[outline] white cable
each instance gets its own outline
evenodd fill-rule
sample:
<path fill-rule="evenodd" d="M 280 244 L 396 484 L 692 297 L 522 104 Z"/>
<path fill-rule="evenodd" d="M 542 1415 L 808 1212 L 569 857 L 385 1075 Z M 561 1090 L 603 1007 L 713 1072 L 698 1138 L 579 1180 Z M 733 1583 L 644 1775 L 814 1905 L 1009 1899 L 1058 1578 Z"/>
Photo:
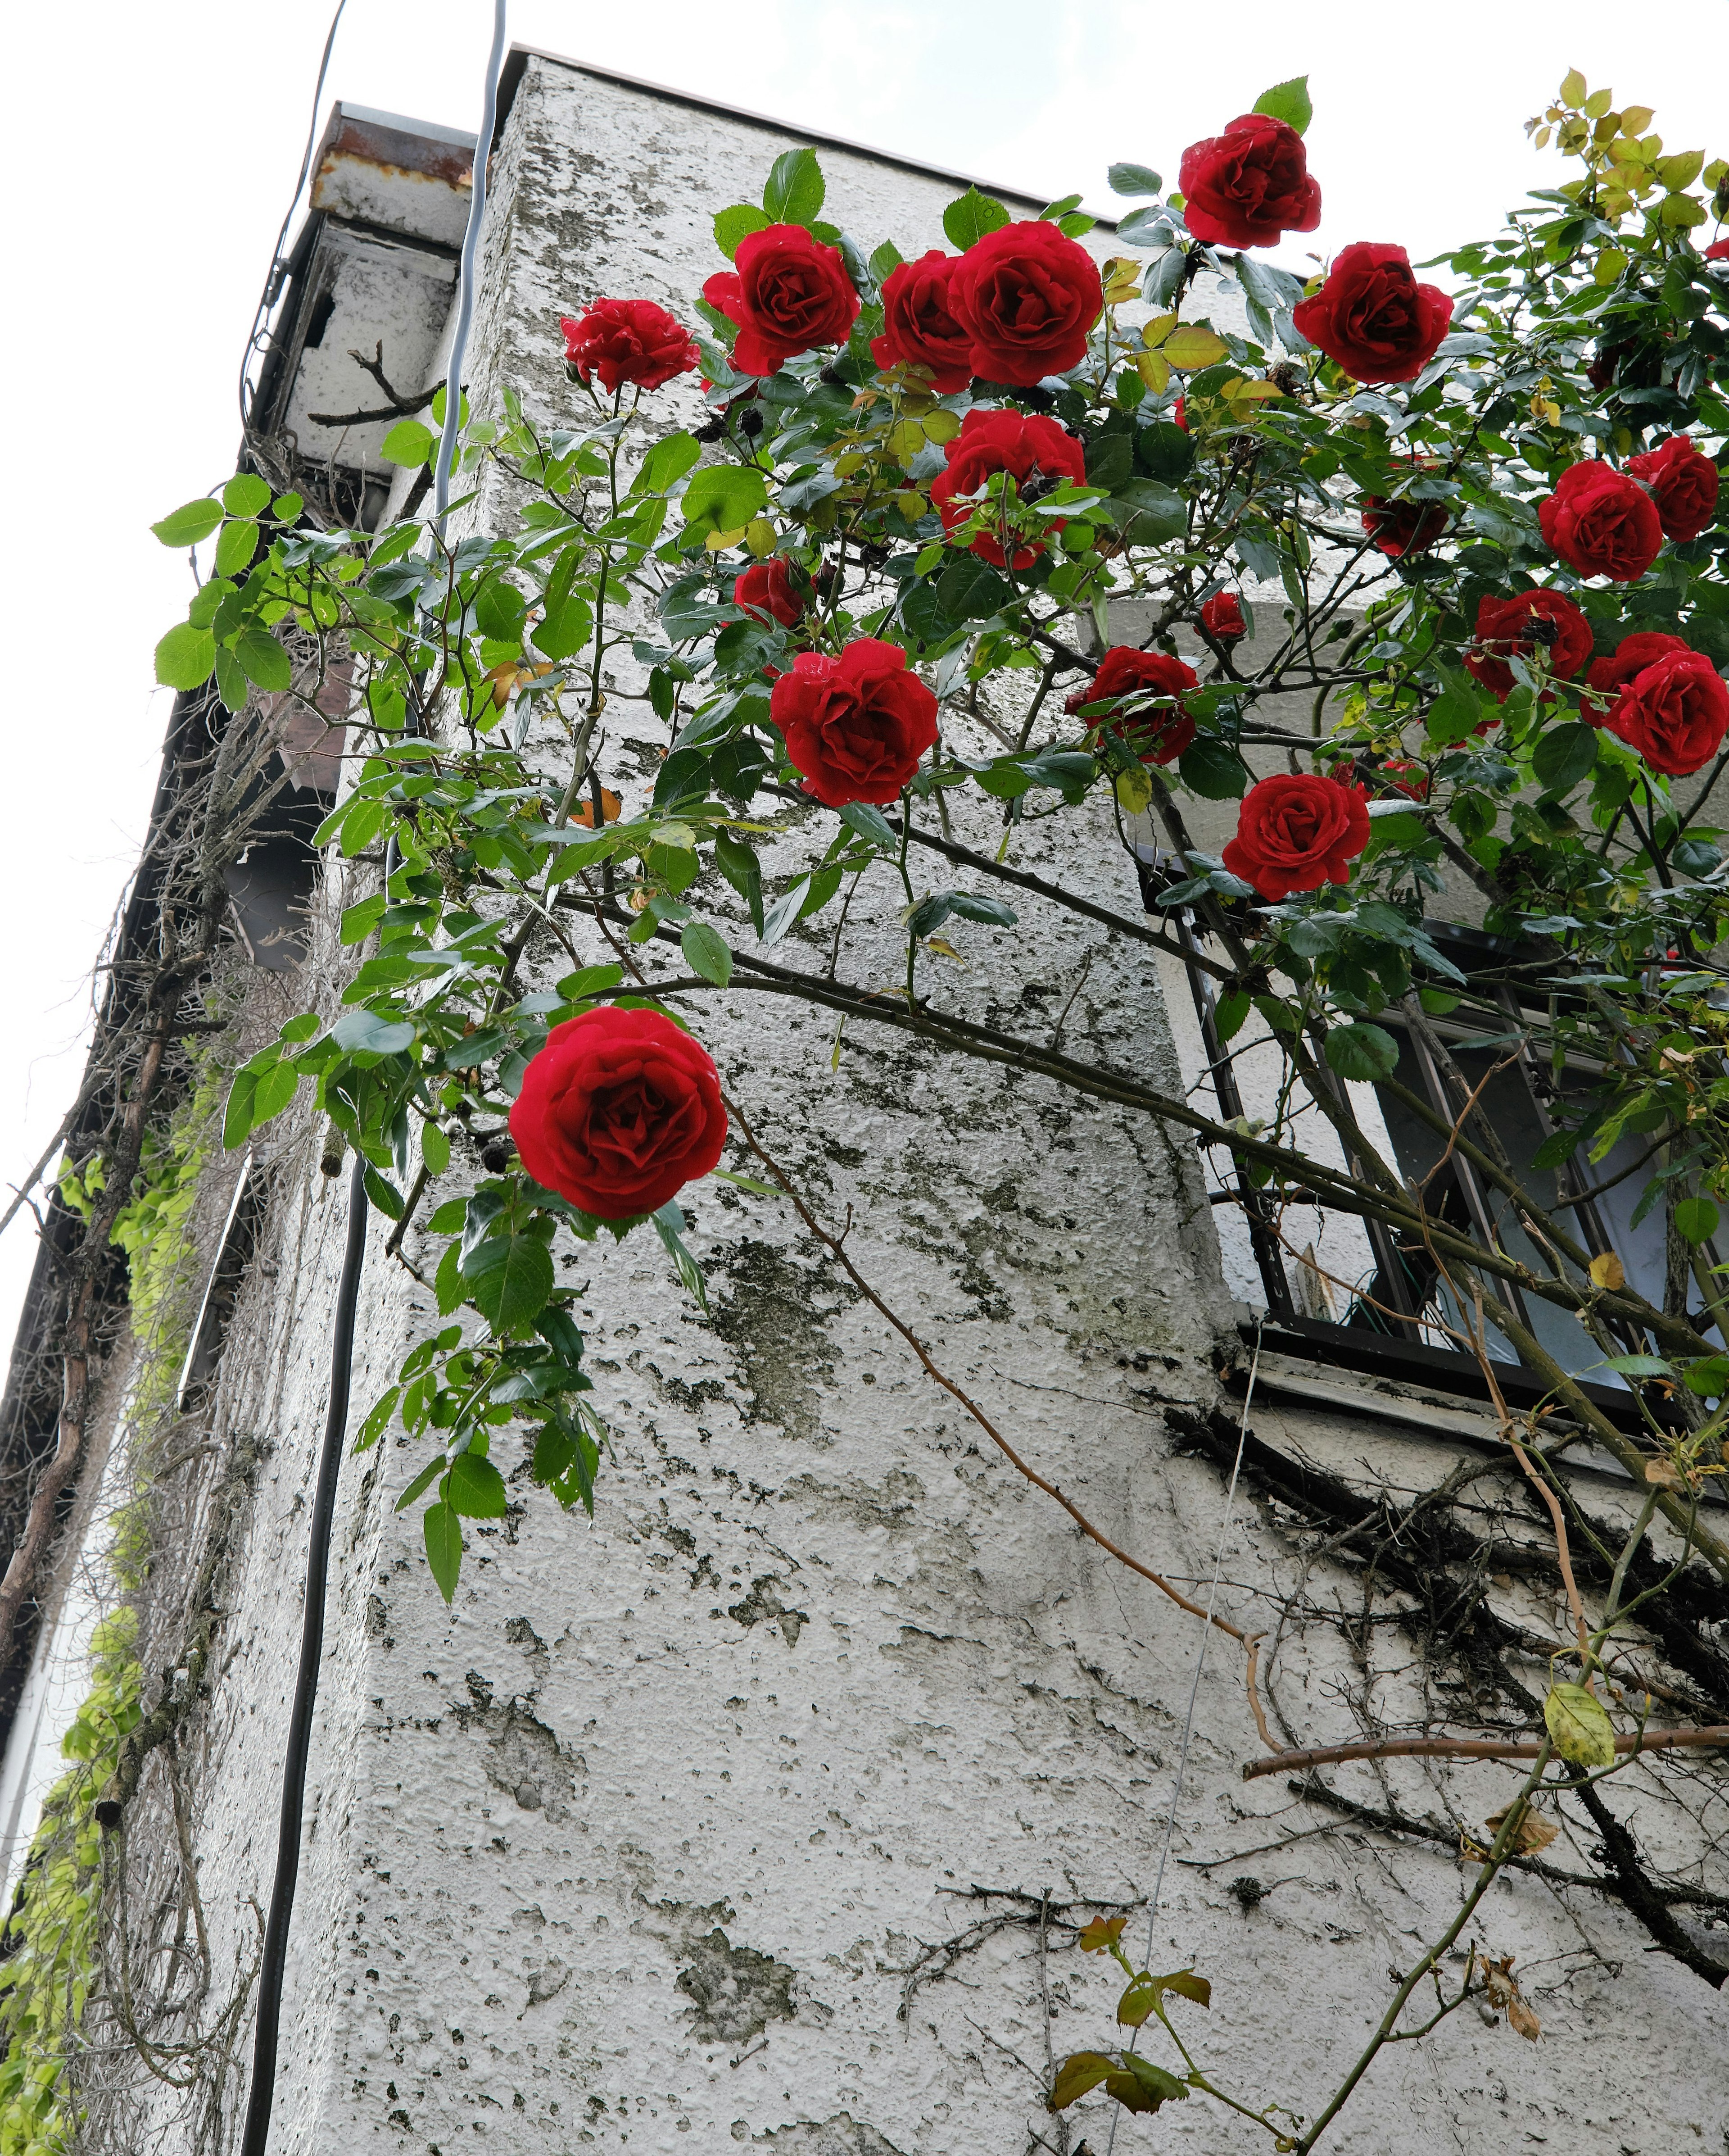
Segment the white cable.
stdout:
<path fill-rule="evenodd" d="M 1151 1968 L 1157 1913 L 1184 1781 L 1199 1687 L 1205 1661 L 1225 1548 L 1231 1524 L 1261 1348 L 1262 1320 L 1258 1320 L 1252 1358 L 1233 1465 L 1183 1730 L 1172 1791 L 1149 1910 L 1143 1968 Z M 1112 2156 L 1121 2107 L 1113 2113 L 1106 2156 Z M 1132 2051 L 1138 2043 L 1140 2032 L 1137 2029 L 1129 2047 Z"/>

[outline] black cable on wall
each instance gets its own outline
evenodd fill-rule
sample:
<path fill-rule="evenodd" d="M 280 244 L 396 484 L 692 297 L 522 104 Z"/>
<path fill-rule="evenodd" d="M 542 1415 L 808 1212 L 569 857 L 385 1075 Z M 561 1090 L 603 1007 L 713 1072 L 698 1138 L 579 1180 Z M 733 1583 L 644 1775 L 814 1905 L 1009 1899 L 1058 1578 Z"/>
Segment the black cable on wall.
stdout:
<path fill-rule="evenodd" d="M 252 2070 L 239 2156 L 266 2156 L 274 2103 L 288 1938 L 299 1874 L 307 1763 L 323 1649 L 329 1552 L 349 1406 L 356 1320 L 369 1208 L 364 1183 L 366 1161 L 357 1149 L 350 1181 L 346 1244 L 333 1312 L 329 1396 L 309 1534 L 300 1650 L 286 1739 L 277 1859 L 260 1961 Z M 473 189 L 460 264 L 457 317 L 446 380 L 445 413 L 435 478 L 435 529 L 443 536 L 460 412 L 461 373 L 473 313 L 475 260 L 485 201 L 488 161 L 495 124 L 497 90 L 505 46 L 507 0 L 494 0 L 494 28 L 474 163 Z M 393 839 L 386 851 L 386 896 L 398 858 Z"/>

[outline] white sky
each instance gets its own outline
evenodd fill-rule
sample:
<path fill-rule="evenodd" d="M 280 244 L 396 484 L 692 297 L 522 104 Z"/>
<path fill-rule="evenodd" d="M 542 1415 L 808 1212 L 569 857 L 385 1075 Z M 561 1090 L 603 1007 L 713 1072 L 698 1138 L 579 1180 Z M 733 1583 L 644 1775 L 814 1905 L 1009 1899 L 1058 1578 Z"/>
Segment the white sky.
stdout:
<path fill-rule="evenodd" d="M 152 539 L 147 525 L 233 470 L 239 349 L 299 162 L 331 0 L 76 2 L 18 13 L 7 41 L 13 199 L 1 375 L 13 477 L 0 537 L 14 653 L 7 782 L 0 790 L 0 917 L 7 1021 L 0 1032 L 0 1183 L 23 1174 L 65 1110 L 82 1065 L 93 957 L 141 842 L 170 700 L 151 685 L 153 644 L 184 608 L 187 568 Z M 1577 0 L 1562 10 L 1463 0 L 1438 8 L 1338 0 L 1319 10 L 1263 0 L 1181 12 L 1124 0 L 755 0 L 748 8 L 689 0 L 598 7 L 562 0 L 514 0 L 514 38 L 1054 197 L 1079 188 L 1101 206 L 1112 159 L 1150 162 L 1172 182 L 1183 146 L 1219 129 L 1273 82 L 1307 72 L 1316 110 L 1308 149 L 1325 200 L 1317 250 L 1363 239 L 1404 244 L 1414 259 L 1491 230 L 1528 184 L 1554 184 L 1558 161 L 1531 153 L 1521 129 L 1571 65 L 1655 111 L 1669 147 L 1729 153 L 1729 130 L 1713 126 L 1729 69 L 1726 0 L 1673 0 L 1639 18 L 1620 0 Z M 473 130 L 492 9 L 482 0 L 348 0 L 326 90 L 332 97 Z M 0 1244 L 0 1341 L 9 1340 L 31 1255 L 32 1224 L 22 1214 Z"/>

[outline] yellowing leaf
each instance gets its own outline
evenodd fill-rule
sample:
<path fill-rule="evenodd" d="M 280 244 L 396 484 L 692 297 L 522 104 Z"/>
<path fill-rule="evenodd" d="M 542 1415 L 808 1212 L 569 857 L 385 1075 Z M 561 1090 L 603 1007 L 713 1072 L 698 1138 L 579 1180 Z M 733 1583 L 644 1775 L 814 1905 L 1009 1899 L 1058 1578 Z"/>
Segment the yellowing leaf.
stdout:
<path fill-rule="evenodd" d="M 1186 372 L 1213 365 L 1227 356 L 1227 347 L 1213 331 L 1202 324 L 1180 326 L 1165 338 L 1162 351 L 1172 367 Z"/>
<path fill-rule="evenodd" d="M 1613 1728 L 1603 1704 L 1582 1685 L 1559 1682 L 1552 1686 L 1544 1705 L 1545 1722 L 1557 1752 L 1564 1759 L 1583 1767 L 1606 1767 L 1613 1764 L 1616 1755 Z"/>
<path fill-rule="evenodd" d="M 833 467 L 835 475 L 842 480 L 854 475 L 865 465 L 868 460 L 864 454 L 855 452 L 847 452 L 835 458 Z"/>
<path fill-rule="evenodd" d="M 1141 332 L 1142 345 L 1148 349 L 1156 349 L 1177 326 L 1178 317 L 1176 311 L 1170 311 L 1151 318 L 1143 326 Z"/>
<path fill-rule="evenodd" d="M 911 461 L 925 445 L 926 439 L 925 429 L 920 422 L 904 418 L 889 430 L 886 439 L 890 451 L 904 465 Z"/>
<path fill-rule="evenodd" d="M 1516 1991 L 1506 2007 L 1509 2025 L 1524 2038 L 1535 2042 L 1540 2038 L 1542 2032 L 1541 2022 L 1522 1995 Z"/>
<path fill-rule="evenodd" d="M 1612 1251 L 1598 1255 L 1591 1260 L 1588 1270 L 1592 1283 L 1600 1290 L 1613 1291 L 1624 1287 L 1626 1277 L 1624 1266 L 1618 1255 Z"/>
<path fill-rule="evenodd" d="M 600 792 L 602 819 L 603 823 L 616 822 L 622 814 L 623 804 L 619 796 L 603 786 Z M 594 822 L 593 801 L 590 798 L 582 801 L 574 812 L 573 821 L 592 829 Z"/>
<path fill-rule="evenodd" d="M 777 536 L 774 525 L 767 518 L 757 518 L 746 528 L 745 542 L 752 553 L 760 558 L 772 553 L 777 544 Z"/>
<path fill-rule="evenodd" d="M 926 948 L 948 958 L 964 968 L 967 962 L 962 954 L 948 939 L 939 935 L 926 938 Z"/>
<path fill-rule="evenodd" d="M 1680 1489 L 1687 1486 L 1685 1478 L 1668 1460 L 1649 1460 L 1645 1462 L 1644 1469 L 1644 1480 L 1648 1485 L 1662 1488 Z"/>
<path fill-rule="evenodd" d="M 1577 109 L 1583 103 L 1588 93 L 1588 82 L 1581 71 L 1575 68 L 1569 69 L 1562 80 L 1558 94 L 1561 103 L 1570 109 Z"/>
<path fill-rule="evenodd" d="M 938 445 L 945 444 L 955 438 L 960 430 L 962 422 L 959 416 L 952 411 L 941 408 L 931 409 L 923 418 L 921 424 L 925 435 L 929 441 Z"/>
<path fill-rule="evenodd" d="M 1658 216 L 1662 224 L 1676 228 L 1689 228 L 1706 223 L 1708 214 L 1703 204 L 1690 194 L 1671 192 L 1665 196 L 1658 206 Z"/>
<path fill-rule="evenodd" d="M 1115 1947 L 1126 1924 L 1126 1917 L 1120 1916 L 1108 1919 L 1095 1917 L 1080 1933 L 1077 1943 L 1082 1951 L 1089 1953 L 1108 1952 Z"/>
<path fill-rule="evenodd" d="M 928 507 L 928 503 L 925 496 L 915 490 L 907 490 L 897 493 L 894 497 L 895 506 L 910 523 L 915 521 L 924 514 Z"/>
<path fill-rule="evenodd" d="M 1083 2097 L 1116 2070 L 1114 2061 L 1105 2054 L 1082 2051 L 1066 2058 L 1058 2070 L 1047 2102 L 1048 2108 L 1059 2112 Z"/>
<path fill-rule="evenodd" d="M 1676 192 L 1690 187 L 1702 170 L 1705 160 L 1703 151 L 1669 155 L 1658 161 L 1655 167 L 1656 177 L 1665 189 Z"/>
<path fill-rule="evenodd" d="M 1622 128 L 1629 136 L 1638 137 L 1649 127 L 1654 116 L 1654 109 L 1639 105 L 1629 105 L 1624 109 L 1620 116 Z"/>
<path fill-rule="evenodd" d="M 1527 1806 L 1509 1845 L 1514 1854 L 1535 1854 L 1555 1841 L 1560 1830 Z M 1508 1804 L 1489 1815 L 1484 1823 L 1492 1836 L 1498 1835 L 1513 1807 Z"/>
<path fill-rule="evenodd" d="M 1157 394 L 1162 394 L 1171 378 L 1171 367 L 1162 353 L 1153 351 L 1147 351 L 1136 355 L 1134 362 L 1136 372 L 1149 390 Z"/>
<path fill-rule="evenodd" d="M 728 531 L 710 531 L 706 536 L 705 547 L 711 553 L 724 551 L 741 542 L 746 537 L 748 526 L 741 526 Z"/>
<path fill-rule="evenodd" d="M 1145 811 L 1150 801 L 1153 781 L 1144 766 L 1137 765 L 1116 773 L 1113 782 L 1116 800 L 1126 814 L 1136 816 Z"/>

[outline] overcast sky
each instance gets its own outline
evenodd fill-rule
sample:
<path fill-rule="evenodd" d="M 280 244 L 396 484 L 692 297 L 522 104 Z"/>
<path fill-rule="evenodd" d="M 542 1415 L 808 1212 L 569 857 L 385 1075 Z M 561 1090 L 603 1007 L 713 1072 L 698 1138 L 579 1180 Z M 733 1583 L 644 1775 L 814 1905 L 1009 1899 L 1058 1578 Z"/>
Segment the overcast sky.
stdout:
<path fill-rule="evenodd" d="M 23 1174 L 74 1091 L 89 1028 L 90 964 L 140 846 L 169 703 L 152 685 L 152 646 L 185 606 L 187 568 L 152 539 L 147 525 L 233 470 L 239 350 L 299 163 L 331 0 L 280 0 L 269 8 L 225 0 L 103 1 L 20 12 L 8 36 L 13 190 L 6 336 L 0 354 L 13 475 L 3 526 L 14 665 L 0 841 L 7 1022 L 0 1036 L 0 1183 Z M 1316 110 L 1308 147 L 1325 198 L 1318 251 L 1363 239 L 1404 244 L 1415 259 L 1490 230 L 1529 185 L 1555 184 L 1559 161 L 1532 153 L 1521 131 L 1570 65 L 1655 111 L 1668 147 L 1729 153 L 1729 126 L 1714 122 L 1729 75 L 1729 9 L 1723 0 L 1670 0 L 1642 13 L 1598 0 L 1547 10 L 1482 0 L 1416 8 L 1339 0 L 1317 10 L 1266 0 L 1181 10 L 1125 0 L 756 1 L 749 8 L 666 0 L 610 7 L 515 0 L 515 39 L 1052 197 L 1080 189 L 1102 205 L 1110 161 L 1149 162 L 1172 180 L 1182 148 L 1247 109 L 1269 85 L 1306 72 Z M 325 95 L 472 131 L 492 12 L 484 0 L 348 0 Z M 0 1339 L 10 1339 L 33 1232 L 23 1215 L 0 1242 Z"/>

